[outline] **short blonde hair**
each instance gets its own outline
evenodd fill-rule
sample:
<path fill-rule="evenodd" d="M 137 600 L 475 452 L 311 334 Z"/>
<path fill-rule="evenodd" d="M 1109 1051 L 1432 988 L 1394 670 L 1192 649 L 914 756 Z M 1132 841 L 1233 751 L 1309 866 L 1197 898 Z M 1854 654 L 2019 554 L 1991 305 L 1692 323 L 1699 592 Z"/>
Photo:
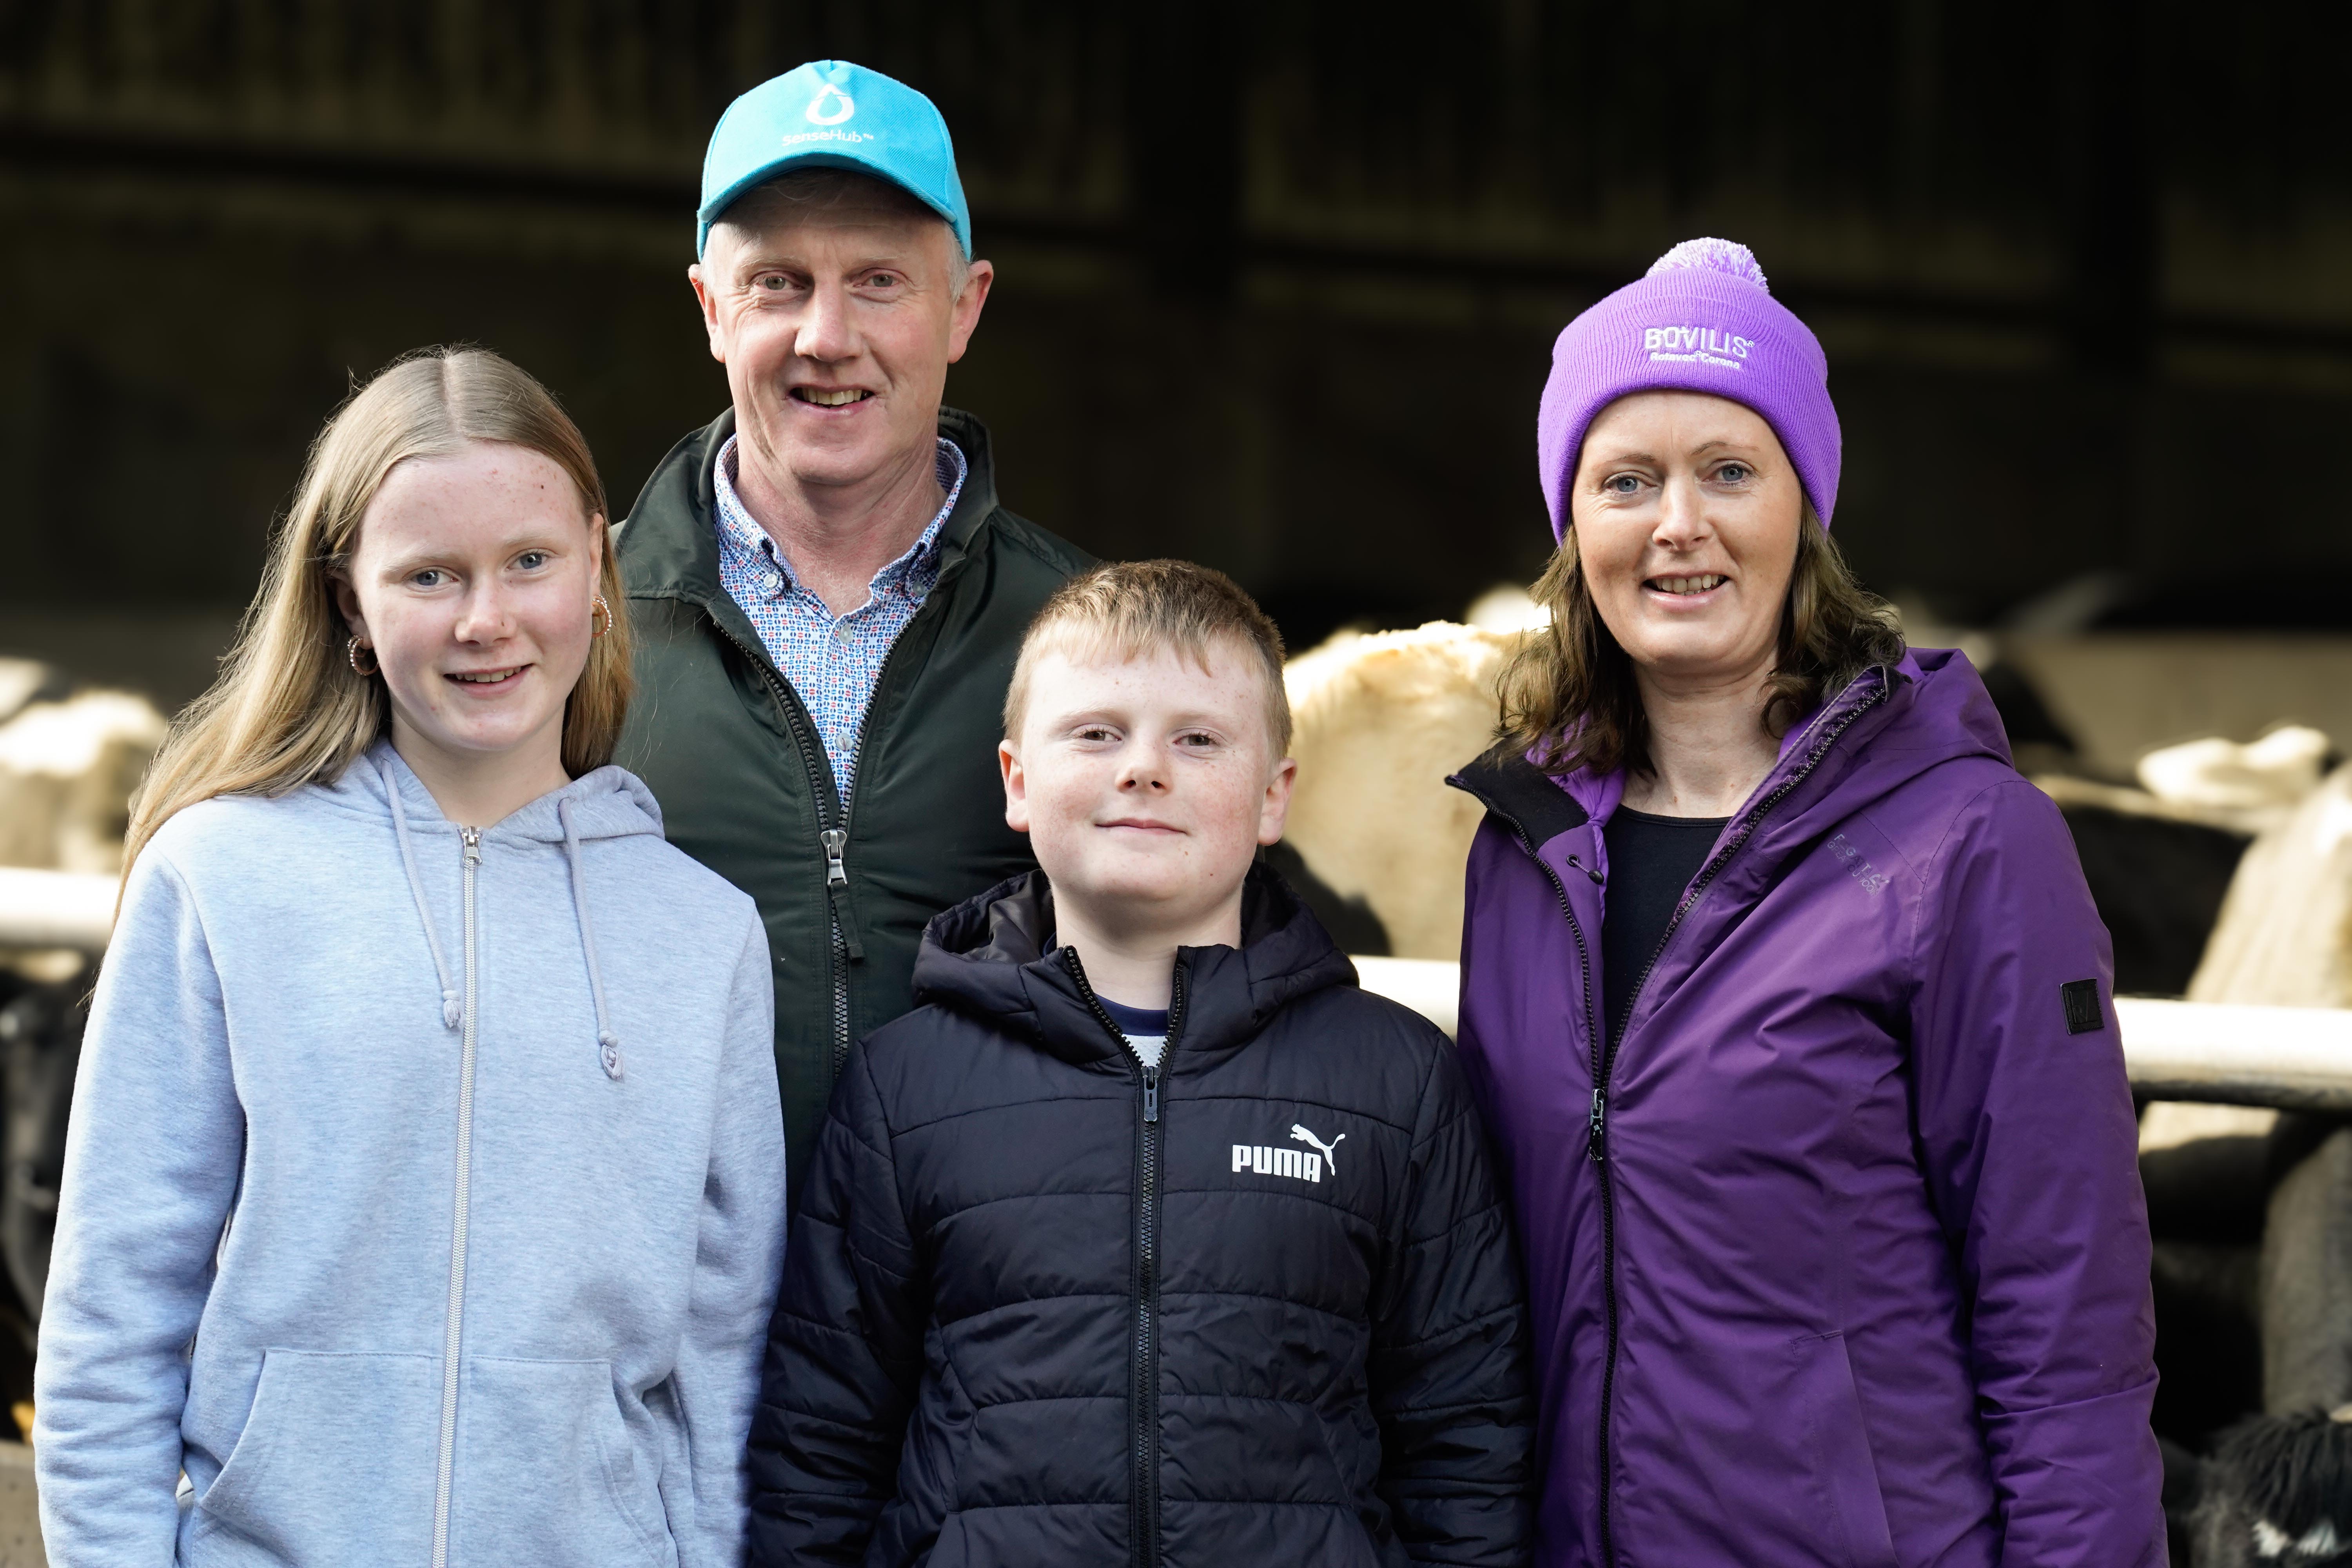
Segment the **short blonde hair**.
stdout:
<path fill-rule="evenodd" d="M 293 510 L 274 535 L 261 584 L 216 683 L 177 718 L 134 803 L 125 853 L 125 871 L 159 826 L 190 804 L 228 794 L 281 795 L 309 782 L 334 780 L 386 730 L 389 697 L 378 674 L 359 674 L 347 657 L 348 626 L 334 599 L 334 583 L 348 568 L 363 516 L 392 469 L 404 460 L 455 456 L 476 441 L 520 446 L 553 460 L 572 481 L 585 526 L 600 528 L 607 502 L 586 441 L 551 393 L 516 364 L 480 348 L 436 347 L 407 354 L 352 393 L 316 438 Z M 586 666 L 567 700 L 562 741 L 562 766 L 575 777 L 612 759 L 632 691 L 631 645 L 622 580 L 608 537 L 598 573 L 598 589 L 607 605 L 606 634 L 593 639 Z"/>
<path fill-rule="evenodd" d="M 1042 605 L 1026 631 L 1007 691 L 1003 713 L 1006 737 L 1017 741 L 1024 720 L 1027 687 L 1038 658 L 1055 651 L 1084 658 L 1108 650 L 1126 660 L 1170 650 L 1208 670 L 1213 647 L 1239 645 L 1255 658 L 1263 678 L 1266 727 L 1274 761 L 1288 755 L 1293 726 L 1284 679 L 1285 650 L 1279 630 L 1245 591 L 1221 572 L 1181 560 L 1107 563 L 1071 577 Z"/>

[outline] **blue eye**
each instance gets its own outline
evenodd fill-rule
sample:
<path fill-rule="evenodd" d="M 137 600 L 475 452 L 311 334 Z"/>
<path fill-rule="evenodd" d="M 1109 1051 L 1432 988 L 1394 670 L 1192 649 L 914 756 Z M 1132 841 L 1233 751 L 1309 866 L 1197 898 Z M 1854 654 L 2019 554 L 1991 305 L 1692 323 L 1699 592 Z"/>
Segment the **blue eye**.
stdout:
<path fill-rule="evenodd" d="M 536 570 L 547 563 L 548 557 L 545 552 L 530 551 L 523 553 L 518 560 L 518 564 L 526 570 Z"/>
<path fill-rule="evenodd" d="M 1751 471 L 1745 464 L 1730 463 L 1723 466 L 1717 472 L 1717 479 L 1723 482 L 1735 484 L 1742 482 L 1750 476 Z"/>

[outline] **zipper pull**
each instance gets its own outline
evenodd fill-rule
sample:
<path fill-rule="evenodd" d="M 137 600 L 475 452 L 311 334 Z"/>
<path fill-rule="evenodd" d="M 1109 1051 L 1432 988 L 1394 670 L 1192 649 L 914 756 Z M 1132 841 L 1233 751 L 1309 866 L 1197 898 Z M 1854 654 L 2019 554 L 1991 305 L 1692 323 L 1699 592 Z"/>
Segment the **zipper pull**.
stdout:
<path fill-rule="evenodd" d="M 1154 1064 L 1142 1064 L 1144 1104 L 1144 1120 L 1146 1123 L 1157 1123 L 1160 1120 L 1160 1068 Z"/>
<path fill-rule="evenodd" d="M 460 829 L 465 849 L 464 858 L 467 864 L 478 864 L 480 858 L 479 849 L 480 831 L 478 827 L 467 826 Z"/>
<path fill-rule="evenodd" d="M 1595 1163 L 1605 1163 L 1605 1089 L 1595 1088 L 1591 1100 L 1588 1152 L 1591 1158 Z"/>
<path fill-rule="evenodd" d="M 845 887 L 848 884 L 843 858 L 846 841 L 846 831 L 841 828 L 831 828 L 821 831 L 820 839 L 826 857 L 828 887 Z"/>

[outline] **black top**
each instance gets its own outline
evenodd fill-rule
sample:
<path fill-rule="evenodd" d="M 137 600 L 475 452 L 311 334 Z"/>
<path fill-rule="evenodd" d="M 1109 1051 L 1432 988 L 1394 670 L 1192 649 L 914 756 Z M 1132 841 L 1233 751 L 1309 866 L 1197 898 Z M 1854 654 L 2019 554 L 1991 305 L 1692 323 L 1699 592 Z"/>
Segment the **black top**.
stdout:
<path fill-rule="evenodd" d="M 1619 806 L 1603 829 L 1608 868 L 1602 934 L 1602 998 L 1608 1012 L 1608 1038 L 1612 1047 L 1624 1025 L 1637 986 L 1664 937 L 1675 910 L 1729 818 L 1664 817 Z"/>
<path fill-rule="evenodd" d="M 1123 1033 L 1130 1037 L 1165 1037 L 1169 1023 L 1168 1009 L 1146 1009 L 1129 1006 L 1097 994 L 1097 999 Z"/>

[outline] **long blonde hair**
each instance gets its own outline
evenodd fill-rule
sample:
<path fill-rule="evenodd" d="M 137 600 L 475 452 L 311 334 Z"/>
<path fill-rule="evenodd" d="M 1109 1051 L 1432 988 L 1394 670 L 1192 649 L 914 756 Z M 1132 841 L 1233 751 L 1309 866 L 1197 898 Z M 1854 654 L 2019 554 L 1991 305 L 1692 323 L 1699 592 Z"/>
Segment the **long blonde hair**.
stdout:
<path fill-rule="evenodd" d="M 215 684 L 178 716 L 132 805 L 124 871 L 163 823 L 188 805 L 225 794 L 278 795 L 309 783 L 336 779 L 385 731 L 390 699 L 379 676 L 359 674 L 346 657 L 350 631 L 334 599 L 334 583 L 347 572 L 362 517 L 394 466 L 407 459 L 456 456 L 473 441 L 522 447 L 551 459 L 572 478 L 590 527 L 607 515 L 604 493 L 585 439 L 551 395 L 530 375 L 495 353 L 438 346 L 406 354 L 352 394 L 326 424 L 311 447 L 297 501 L 273 537 L 261 584 Z M 565 705 L 562 763 L 573 777 L 610 762 L 632 691 L 630 641 L 619 567 L 608 540 L 602 552 L 598 588 L 609 608 L 607 634 L 592 640 L 587 663 Z"/>

